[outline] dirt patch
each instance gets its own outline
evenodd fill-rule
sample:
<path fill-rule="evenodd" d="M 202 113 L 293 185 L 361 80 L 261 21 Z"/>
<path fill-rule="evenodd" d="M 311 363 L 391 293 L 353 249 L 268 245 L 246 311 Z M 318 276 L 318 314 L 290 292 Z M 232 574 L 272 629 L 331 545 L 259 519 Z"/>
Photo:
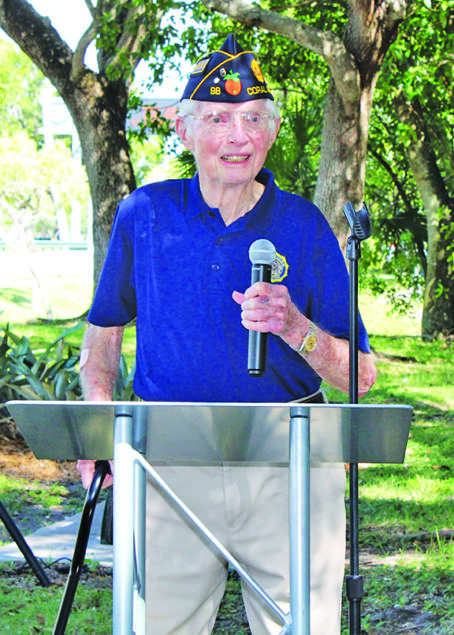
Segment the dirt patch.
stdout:
<path fill-rule="evenodd" d="M 19 452 L 15 449 L 11 447 L 10 443 L 4 443 L 0 442 L 0 471 L 5 477 L 34 479 L 52 482 L 64 482 L 78 480 L 79 476 L 75 462 L 58 462 L 47 460 L 38 460 L 34 456 L 27 448 Z"/>
<path fill-rule="evenodd" d="M 76 468 L 76 463 L 72 461 L 62 461 L 38 460 L 32 453 L 13 420 L 4 416 L 0 421 L 0 473 L 6 477 L 34 479 L 52 482 L 58 481 L 63 482 L 79 481 L 80 476 Z"/>
<path fill-rule="evenodd" d="M 10 418 L 4 416 L 0 421 L 0 473 L 5 477 L 13 479 L 25 479 L 31 482 L 38 481 L 41 488 L 46 488 L 53 484 L 63 485 L 69 492 L 66 500 L 62 498 L 62 503 L 45 509 L 33 502 L 33 489 L 30 489 L 30 504 L 22 505 L 19 512 L 5 506 L 7 511 L 22 534 L 26 536 L 43 526 L 62 520 L 73 512 L 75 500 L 84 501 L 85 491 L 82 486 L 75 462 L 67 461 L 38 460 L 31 452 L 16 425 Z M 0 542 L 11 542 L 11 536 L 4 525 L 0 520 Z"/>
<path fill-rule="evenodd" d="M 79 583 L 87 588 L 96 590 L 105 589 L 110 589 L 112 586 L 112 569 L 108 567 L 96 566 L 90 566 L 85 564 L 80 574 Z M 27 590 L 35 588 L 38 583 L 36 577 L 32 574 L 28 565 L 24 563 L 14 563 L 2 569 L 2 574 L 8 576 L 10 584 Z M 55 564 L 45 569 L 47 575 L 52 585 L 63 588 L 66 584 L 70 567 L 68 563 Z"/>

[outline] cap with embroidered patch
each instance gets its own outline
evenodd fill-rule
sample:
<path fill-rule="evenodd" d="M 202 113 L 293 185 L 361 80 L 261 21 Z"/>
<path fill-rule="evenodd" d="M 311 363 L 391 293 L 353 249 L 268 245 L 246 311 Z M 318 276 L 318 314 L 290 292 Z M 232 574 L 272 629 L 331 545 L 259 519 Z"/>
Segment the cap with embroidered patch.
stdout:
<path fill-rule="evenodd" d="M 269 91 L 260 67 L 252 51 L 244 51 L 235 39 L 234 35 L 230 34 L 226 39 L 220 49 L 204 55 L 195 65 L 191 72 L 181 100 L 187 99 L 201 101 L 238 103 L 258 99 L 275 99 Z"/>

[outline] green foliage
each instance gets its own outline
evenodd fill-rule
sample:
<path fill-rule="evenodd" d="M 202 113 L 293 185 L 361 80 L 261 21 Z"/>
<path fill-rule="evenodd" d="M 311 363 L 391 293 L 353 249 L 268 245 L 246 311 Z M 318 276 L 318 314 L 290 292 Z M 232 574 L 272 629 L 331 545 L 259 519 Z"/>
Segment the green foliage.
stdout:
<path fill-rule="evenodd" d="M 161 154 L 163 151 L 163 141 L 169 137 L 173 131 L 173 121 L 162 116 L 155 103 L 145 106 L 141 95 L 134 89 L 132 89 L 129 96 L 128 103 L 128 112 L 131 113 L 142 111 L 144 117 L 139 119 L 134 127 L 129 129 L 127 132 L 129 142 L 137 142 L 144 142 L 149 139 L 150 135 L 154 135 L 154 140 L 159 142 Z"/>
<path fill-rule="evenodd" d="M 281 188 L 303 197 L 309 200 L 313 200 L 317 176 L 322 124 L 322 107 L 320 102 L 314 100 L 292 99 L 287 103 L 278 137 L 268 154 L 265 166 L 272 171 L 278 184 Z"/>
<path fill-rule="evenodd" d="M 0 121 L 3 134 L 13 134 L 19 132 L 24 132 L 36 142 L 42 143 L 42 136 L 39 130 L 42 124 L 40 102 L 37 98 L 44 86 L 45 79 L 42 74 L 26 55 L 19 50 L 17 46 L 10 41 L 2 38 L 0 42 Z"/>
<path fill-rule="evenodd" d="M 13 577 L 7 575 L 0 577 L 0 610 L 2 626 L 2 633 L 14 635 L 27 635 L 33 633 L 52 634 L 64 589 L 53 586 L 48 588 L 43 588 L 38 585 L 35 578 L 30 574 L 22 573 Z M 112 629 L 111 608 L 112 593 L 108 583 L 104 584 L 104 588 L 93 588 L 88 575 L 87 584 L 79 584 L 72 611 L 68 623 L 68 633 L 91 634 L 95 633 L 102 634 L 110 633 Z M 8 568 L 4 566 L 7 573 Z"/>
<path fill-rule="evenodd" d="M 449 635 L 453 632 L 454 624 L 451 601 L 453 590 L 452 569 L 449 557 L 443 558 L 437 557 L 434 562 L 430 557 L 427 562 L 416 558 L 413 562 L 403 554 L 395 566 L 381 565 L 368 568 L 365 578 L 365 596 L 363 602 L 363 611 L 362 632 L 371 635 L 394 635 L 399 632 L 404 633 L 430 633 L 440 635 Z M 345 619 L 345 627 L 342 631 L 343 635 L 348 633 Z M 413 615 L 415 619 L 414 623 L 409 623 Z M 453 555 L 451 547 L 450 552 L 451 560 Z"/>
<path fill-rule="evenodd" d="M 172 11 L 179 8 L 184 12 L 184 5 L 174 0 L 160 0 L 156 2 L 142 2 L 135 0 L 128 0 L 120 2 L 111 1 L 103 3 L 103 11 L 98 17 L 98 27 L 96 45 L 101 54 L 97 56 L 101 66 L 100 70 L 108 75 L 109 79 L 114 81 L 121 78 L 129 80 L 140 60 L 153 59 L 152 72 L 154 81 L 159 81 L 162 75 L 168 59 L 171 65 L 171 60 L 175 55 L 179 36 Z M 125 33 L 128 34 L 128 43 L 135 43 L 129 50 L 122 47 Z"/>
<path fill-rule="evenodd" d="M 84 323 L 79 323 L 63 333 L 43 350 L 33 350 L 28 337 L 15 335 L 8 326 L 4 328 L 3 338 L 0 347 L 0 404 L 19 399 L 32 400 L 52 400 L 61 401 L 82 399 L 82 393 L 78 368 L 80 348 L 68 343 L 64 340 L 84 327 Z M 134 366 L 129 370 L 124 356 L 122 356 L 114 396 L 114 400 L 135 400 L 132 385 L 134 373 Z"/>
<path fill-rule="evenodd" d="M 408 153 L 419 133 L 415 128 L 397 114 L 402 100 L 417 116 L 426 133 L 426 141 L 430 142 L 434 164 L 441 176 L 445 188 L 452 199 L 454 188 L 452 171 L 454 140 L 453 95 L 453 73 L 452 54 L 454 42 L 454 26 L 451 2 L 415 0 L 409 4 L 407 17 L 401 26 L 398 39 L 392 46 L 384 61 L 382 71 L 378 79 L 370 128 L 368 171 L 365 196 L 373 203 L 376 237 L 371 240 L 370 253 L 365 257 L 369 274 L 367 280 L 370 289 L 376 293 L 387 293 L 391 302 L 399 304 L 400 298 L 394 295 L 392 280 L 407 288 L 414 297 L 422 297 L 426 264 L 427 232 L 424 207 L 409 165 Z M 383 272 L 386 278 L 373 278 Z"/>
<path fill-rule="evenodd" d="M 74 488 L 69 489 L 65 486 L 55 483 L 44 483 L 37 480 L 31 480 L 23 478 L 16 478 L 12 479 L 0 474 L 0 499 L 12 516 L 18 513 L 23 513 L 31 506 L 40 509 L 43 514 L 55 508 L 61 509 L 62 502 L 64 502 L 65 510 L 68 514 L 79 511 L 83 503 L 84 490 L 78 495 Z"/>
<path fill-rule="evenodd" d="M 417 413 L 431 417 L 436 413 L 436 407 L 449 414 L 454 408 L 454 385 L 452 381 L 454 374 L 454 361 L 452 353 L 452 346 L 444 341 L 431 341 L 416 337 L 405 337 L 389 335 L 370 335 L 371 346 L 377 357 L 378 378 L 372 389 L 363 401 L 367 403 L 406 403 L 414 407 Z M 339 391 L 326 386 L 330 401 L 348 403 L 348 397 Z"/>
<path fill-rule="evenodd" d="M 190 151 L 186 149 L 179 153 L 174 162 L 174 169 L 175 173 L 178 178 L 191 178 L 195 175 L 197 167 L 195 161 L 195 159 L 193 155 Z"/>
<path fill-rule="evenodd" d="M 248 623 L 242 600 L 241 583 L 239 575 L 234 571 L 229 571 L 225 593 L 219 611 L 215 625 L 212 631 L 213 635 L 221 635 L 227 633 L 231 633 L 237 635 L 249 635 L 251 632 Z"/>
<path fill-rule="evenodd" d="M 116 381 L 114 394 L 113 396 L 114 400 L 129 401 L 135 401 L 137 398 L 133 390 L 133 382 L 135 370 L 135 364 L 132 365 L 130 369 L 128 369 L 128 365 L 124 356 L 122 355 L 120 360 L 119 371 Z"/>
<path fill-rule="evenodd" d="M 57 212 L 61 211 L 69 218 L 74 201 L 86 207 L 88 199 L 88 189 L 85 171 L 79 162 L 72 158 L 70 151 L 61 142 L 52 147 L 38 148 L 35 142 L 24 132 L 18 132 L 10 136 L 3 134 L 0 138 L 0 218 L 3 227 L 2 239 L 11 245 L 22 250 L 26 247 L 32 248 L 33 240 L 38 237 L 52 238 L 57 232 Z"/>
<path fill-rule="evenodd" d="M 79 359 L 79 351 L 71 346 L 65 344 L 63 334 L 41 353 L 36 353 L 31 349 L 29 340 L 26 336 L 20 337 L 13 334 L 7 326 L 4 330 L 3 340 L 0 349 L 0 402 L 4 403 L 13 399 L 74 400 L 80 398 L 81 393 L 78 373 L 76 369 Z M 69 331 L 69 333 L 82 328 L 83 324 L 78 324 Z"/>
<path fill-rule="evenodd" d="M 164 149 L 163 148 L 164 142 L 161 136 L 156 135 L 146 136 L 142 139 L 130 138 L 131 160 L 133 164 L 137 185 L 141 186 L 152 181 L 161 180 L 166 176 L 166 170 L 164 169 L 165 161 Z"/>

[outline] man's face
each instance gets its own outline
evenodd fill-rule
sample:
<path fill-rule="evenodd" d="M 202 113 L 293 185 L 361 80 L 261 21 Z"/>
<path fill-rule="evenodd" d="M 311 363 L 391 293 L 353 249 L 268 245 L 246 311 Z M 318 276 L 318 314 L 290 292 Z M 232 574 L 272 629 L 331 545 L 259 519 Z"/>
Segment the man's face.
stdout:
<path fill-rule="evenodd" d="M 198 102 L 194 118 L 190 121 L 177 120 L 177 130 L 186 148 L 193 152 L 196 160 L 201 182 L 216 185 L 234 185 L 253 181 L 265 162 L 267 152 L 275 140 L 279 126 L 279 120 L 266 121 L 256 126 L 257 117 L 252 116 L 250 121 L 243 119 L 241 113 L 268 113 L 264 100 L 255 100 L 236 104 L 226 103 Z M 219 113 L 219 117 L 210 117 L 209 113 Z"/>

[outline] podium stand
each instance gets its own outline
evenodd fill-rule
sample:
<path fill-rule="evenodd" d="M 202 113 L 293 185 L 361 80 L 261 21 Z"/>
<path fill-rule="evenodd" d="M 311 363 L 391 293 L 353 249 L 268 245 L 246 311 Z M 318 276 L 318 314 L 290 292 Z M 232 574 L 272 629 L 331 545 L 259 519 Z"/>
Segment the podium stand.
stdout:
<path fill-rule="evenodd" d="M 271 404 L 88 402 L 54 402 L 12 401 L 6 404 L 28 444 L 38 459 L 115 459 L 114 506 L 113 634 L 118 635 L 145 634 L 145 516 L 145 479 L 147 473 L 185 513 L 194 524 L 258 594 L 283 623 L 282 633 L 310 635 L 309 480 L 309 465 L 321 463 L 403 463 L 413 409 L 408 406 L 306 404 Z M 241 565 L 178 498 L 154 470 L 153 465 L 271 465 L 289 468 L 290 614 L 284 613 Z"/>

